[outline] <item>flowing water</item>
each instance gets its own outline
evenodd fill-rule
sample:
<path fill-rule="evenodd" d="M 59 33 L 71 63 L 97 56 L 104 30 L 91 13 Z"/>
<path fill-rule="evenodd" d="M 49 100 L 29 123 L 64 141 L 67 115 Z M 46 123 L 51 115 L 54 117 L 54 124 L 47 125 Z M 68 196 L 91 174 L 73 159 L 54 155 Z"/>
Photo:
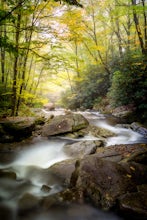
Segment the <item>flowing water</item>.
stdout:
<path fill-rule="evenodd" d="M 16 173 L 17 179 L 9 178 L 0 178 L 0 219 L 13 220 L 25 219 L 17 215 L 17 208 L 18 202 L 22 196 L 27 193 L 30 193 L 40 198 L 41 197 L 53 194 L 62 190 L 62 188 L 58 179 L 54 177 L 48 172 L 48 168 L 55 163 L 69 158 L 63 151 L 63 146 L 71 141 L 71 140 L 63 138 L 53 139 L 45 139 L 38 136 L 33 144 L 29 144 L 29 146 L 23 147 L 17 154 L 16 158 L 12 161 L 4 165 L 1 162 L 0 167 L 2 171 L 8 172 L 12 172 Z M 60 220 L 64 219 L 73 220 L 93 220 L 98 219 L 103 220 L 110 219 L 119 219 L 117 216 L 105 213 L 86 205 L 81 205 L 80 208 L 77 204 L 65 208 L 63 207 L 50 210 L 50 212 L 40 213 L 34 214 L 26 220 Z M 97 126 L 105 128 L 115 133 L 117 135 L 106 140 L 106 147 L 114 144 L 141 143 L 146 141 L 141 135 L 129 129 L 124 128 L 120 127 L 115 127 L 112 123 L 108 124 L 104 116 L 98 113 L 92 113 L 88 112 L 83 114 L 91 123 Z M 51 190 L 48 192 L 41 191 L 41 187 L 44 185 L 49 186 Z M 2 212 L 3 208 L 8 209 L 10 214 L 7 216 L 3 216 Z M 86 136 L 81 139 L 87 140 L 96 139 L 96 137 L 90 136 Z"/>

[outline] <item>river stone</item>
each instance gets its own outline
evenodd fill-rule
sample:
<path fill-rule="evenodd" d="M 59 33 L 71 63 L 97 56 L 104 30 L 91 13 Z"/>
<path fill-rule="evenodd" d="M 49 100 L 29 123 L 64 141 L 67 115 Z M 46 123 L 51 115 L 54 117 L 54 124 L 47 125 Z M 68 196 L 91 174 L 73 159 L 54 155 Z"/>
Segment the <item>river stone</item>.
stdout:
<path fill-rule="evenodd" d="M 142 164 L 144 159 L 145 161 L 144 155 L 146 155 L 147 148 L 147 144 L 124 144 L 126 145 L 121 144 L 119 145 L 110 146 L 102 148 L 97 148 L 96 152 L 97 156 L 97 157 L 101 158 L 115 162 L 129 162 L 129 161 L 141 162 Z M 141 161 L 141 156 L 142 157 L 142 163 Z"/>
<path fill-rule="evenodd" d="M 143 220 L 147 219 L 147 208 L 146 210 L 147 204 L 147 191 L 145 192 L 140 192 L 128 193 L 123 196 L 119 199 L 119 203 L 120 209 L 124 215 L 125 214 L 128 218 L 128 216 L 133 217 L 133 219 L 137 219 L 137 220 L 141 219 Z"/>
<path fill-rule="evenodd" d="M 44 109 L 45 109 L 49 111 L 55 110 L 55 107 L 54 103 L 47 103 L 43 105 Z"/>
<path fill-rule="evenodd" d="M 33 131 L 35 127 L 35 118 L 31 117 L 10 117 L 5 119 L 4 119 L 0 121 L 1 131 L 2 136 L 0 138 L 0 142 L 5 143 L 11 142 L 20 141 L 31 136 Z"/>
<path fill-rule="evenodd" d="M 48 121 L 43 127 L 42 135 L 45 136 L 49 136 L 53 135 L 62 134 L 70 132 L 74 132 L 84 128 L 88 126 L 89 122 L 88 124 L 87 118 L 86 120 L 81 114 L 76 114 L 70 113 L 72 114 L 60 115 L 55 117 Z"/>
<path fill-rule="evenodd" d="M 147 138 L 147 128 L 144 127 L 144 126 L 137 122 L 133 122 L 131 125 L 131 128 L 135 131 L 139 133 L 145 137 Z"/>
<path fill-rule="evenodd" d="M 72 157 L 81 158 L 85 156 L 86 155 L 93 154 L 95 153 L 97 148 L 100 147 L 104 146 L 103 145 L 102 141 L 96 140 L 90 140 L 88 141 L 82 141 L 71 144 L 65 145 L 63 148 L 64 152 L 68 155 Z"/>
<path fill-rule="evenodd" d="M 42 185 L 41 190 L 41 191 L 45 193 L 49 193 L 51 191 L 51 187 L 46 185 Z"/>
<path fill-rule="evenodd" d="M 89 134 L 96 137 L 100 138 L 104 138 L 116 136 L 116 134 L 111 131 L 107 129 L 103 128 L 93 125 L 89 125 L 87 128 L 82 130 L 84 132 L 86 133 L 84 134 Z"/>
<path fill-rule="evenodd" d="M 0 178 L 3 178 L 16 180 L 16 173 L 12 171 L 10 171 L 0 170 Z"/>
<path fill-rule="evenodd" d="M 138 191 L 143 192 L 147 192 L 147 184 L 141 184 L 143 185 L 138 185 L 137 188 Z"/>
<path fill-rule="evenodd" d="M 61 181 L 63 185 L 69 185 L 70 181 L 71 175 L 75 169 L 75 167 L 76 159 L 70 159 L 66 160 L 56 163 L 49 168 L 48 169 L 49 172 L 58 177 L 60 181 Z"/>
<path fill-rule="evenodd" d="M 134 152 L 132 152 L 132 153 L 129 157 L 125 158 L 122 162 L 124 161 L 127 162 L 133 162 L 131 161 L 142 164 L 147 165 L 147 149 L 143 149 L 139 151 L 139 148 L 138 151 Z"/>
<path fill-rule="evenodd" d="M 0 219 L 3 220 L 8 220 L 13 219 L 11 220 L 15 219 L 15 211 L 13 210 L 14 209 L 9 206 L 5 204 L 0 204 Z"/>
<path fill-rule="evenodd" d="M 19 213 L 21 213 L 37 208 L 39 205 L 39 198 L 29 193 L 24 194 L 19 200 L 18 203 L 18 209 Z"/>
<path fill-rule="evenodd" d="M 86 156 L 81 160 L 77 163 L 76 168 L 71 177 L 71 181 L 70 186 L 75 187 L 79 190 L 83 192 L 83 197 L 88 199 L 88 201 L 91 201 L 94 205 L 102 208 L 103 209 L 107 210 L 111 208 L 116 205 L 116 200 L 117 202 L 118 197 L 126 193 L 126 191 L 131 191 L 135 189 L 137 187 L 130 180 L 130 176 L 127 172 L 125 168 L 119 164 L 114 162 L 98 158 L 97 155 L 89 155 L 91 156 Z"/>

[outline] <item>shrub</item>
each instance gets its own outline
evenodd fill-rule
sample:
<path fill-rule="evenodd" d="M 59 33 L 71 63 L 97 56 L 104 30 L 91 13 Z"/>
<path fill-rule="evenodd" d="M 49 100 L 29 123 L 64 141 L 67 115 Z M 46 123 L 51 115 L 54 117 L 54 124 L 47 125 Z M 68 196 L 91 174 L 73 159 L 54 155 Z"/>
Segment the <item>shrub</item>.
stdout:
<path fill-rule="evenodd" d="M 109 86 L 109 76 L 107 75 L 102 67 L 94 66 L 89 66 L 82 74 L 82 76 L 80 80 L 76 81 L 74 86 L 73 87 L 73 92 L 71 92 L 68 90 L 62 97 L 62 101 L 66 107 L 73 109 L 80 108 L 89 109 L 93 108 L 94 104 L 101 99 L 101 97 L 105 96 L 107 93 Z"/>
<path fill-rule="evenodd" d="M 116 71 L 113 73 L 111 86 L 109 90 L 108 97 L 110 100 L 112 106 L 117 107 L 123 105 L 133 104 L 136 108 L 138 113 L 145 115 L 144 113 L 145 113 L 147 109 L 147 105 L 145 104 L 147 100 L 147 78 L 146 76 L 147 74 L 144 68 L 144 64 L 142 60 L 138 58 L 138 60 L 128 57 L 128 59 L 121 60 L 115 68 L 117 67 Z"/>

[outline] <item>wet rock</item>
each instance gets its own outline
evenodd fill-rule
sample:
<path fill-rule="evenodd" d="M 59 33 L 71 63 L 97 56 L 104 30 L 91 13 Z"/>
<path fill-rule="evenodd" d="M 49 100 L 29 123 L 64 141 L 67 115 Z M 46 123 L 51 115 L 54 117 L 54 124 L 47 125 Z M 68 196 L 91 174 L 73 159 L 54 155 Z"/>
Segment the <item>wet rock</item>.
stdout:
<path fill-rule="evenodd" d="M 78 159 L 75 164 L 75 169 L 71 175 L 69 189 L 64 191 L 62 195 L 63 200 L 73 202 L 83 202 L 87 201 L 102 209 L 107 210 L 114 208 L 117 208 L 117 203 L 119 198 L 126 194 L 126 192 L 130 193 L 140 191 L 145 191 L 144 188 L 146 188 L 147 178 L 146 176 L 147 170 L 146 164 L 134 162 L 133 158 L 135 159 L 137 155 L 146 151 L 146 145 L 138 144 L 133 145 L 123 145 L 113 146 L 106 148 L 98 148 L 97 153 L 92 155 L 86 156 L 82 159 Z M 133 152 L 136 156 L 131 158 Z M 137 161 L 142 163 L 142 160 Z"/>
<path fill-rule="evenodd" d="M 138 154 L 143 154 L 146 150 L 147 145 L 143 144 L 135 144 L 133 145 L 121 145 L 111 146 L 106 148 L 102 147 L 98 148 L 96 153 L 92 155 L 88 155 L 74 160 L 66 160 L 56 164 L 51 167 L 51 171 L 63 180 L 64 185 L 68 187 L 68 189 L 63 190 L 60 194 L 58 199 L 65 202 L 72 203 L 80 203 L 89 202 L 95 206 L 105 210 L 117 209 L 118 205 L 118 199 L 127 193 L 126 192 L 130 193 L 139 191 L 144 190 L 144 187 L 146 187 L 147 179 L 146 172 L 147 174 L 147 169 L 146 165 L 142 163 L 142 160 L 134 161 Z"/>
<path fill-rule="evenodd" d="M 134 184 L 130 182 L 130 177 L 126 174 L 128 174 L 125 168 L 117 163 L 98 158 L 97 155 L 91 155 L 86 157 L 80 161 L 79 166 L 77 166 L 72 176 L 76 175 L 77 177 L 77 181 L 73 184 L 71 180 L 71 185 L 75 185 L 75 187 L 82 190 L 83 192 L 83 196 L 93 203 L 93 204 L 106 210 L 111 208 L 116 205 L 116 201 L 118 197 L 125 193 L 126 191 L 130 191 L 135 189 L 135 185 Z"/>
<path fill-rule="evenodd" d="M 136 107 L 131 104 L 128 105 L 120 106 L 112 110 L 112 115 L 119 118 L 124 122 L 132 123 L 136 117 L 135 113 L 136 109 Z"/>
<path fill-rule="evenodd" d="M 147 184 L 141 184 L 143 185 L 138 185 L 137 188 L 138 191 L 143 192 L 147 192 Z"/>
<path fill-rule="evenodd" d="M 66 139 L 75 139 L 80 138 L 85 136 L 85 132 L 84 132 L 81 130 L 74 132 L 65 134 L 64 136 L 68 138 Z"/>
<path fill-rule="evenodd" d="M 44 197 L 41 199 L 41 203 L 40 203 L 42 208 L 45 210 L 48 210 L 53 207 L 57 207 L 59 205 L 64 204 L 64 202 L 60 192 L 58 193 L 57 193 Z"/>
<path fill-rule="evenodd" d="M 0 142 L 3 143 L 7 143 L 11 142 L 20 141 L 31 136 L 33 131 L 35 127 L 35 119 L 30 117 L 16 117 L 10 118 L 12 117 L 8 118 L 7 118 L 0 121 L 1 131 L 1 133 L 3 129 L 3 133 L 1 137 L 0 138 Z"/>
<path fill-rule="evenodd" d="M 61 115 L 57 116 L 50 120 L 49 121 L 48 123 L 44 125 L 42 133 L 43 136 L 49 136 L 53 135 L 62 134 L 70 132 L 74 132 L 79 130 L 88 126 L 88 122 L 82 115 L 78 114 L 74 114 L 70 113 L 72 114 Z"/>
<path fill-rule="evenodd" d="M 16 216 L 15 210 L 12 210 L 14 209 L 10 207 L 5 204 L 0 204 L 0 219 L 3 220 L 8 220 L 13 219 L 11 220 L 15 219 L 15 214 Z"/>
<path fill-rule="evenodd" d="M 97 152 L 97 157 L 101 158 L 115 162 L 128 162 L 135 161 L 137 162 L 137 158 L 140 154 L 144 158 L 143 154 L 144 155 L 147 149 L 147 144 L 126 144 L 124 146 L 123 144 L 119 145 L 112 146 L 101 148 L 97 148 L 96 154 Z M 139 158 L 138 157 L 138 162 L 139 162 Z M 140 160 L 141 162 L 141 157 Z M 135 159 L 136 156 L 136 160 Z"/>
<path fill-rule="evenodd" d="M 132 152 L 132 154 L 123 161 L 128 162 L 133 162 L 131 161 L 138 163 L 147 165 L 147 149 L 140 149 L 142 150 L 137 149 L 136 152 Z M 143 144 L 142 145 L 143 147 Z"/>
<path fill-rule="evenodd" d="M 13 151 L 9 150 L 0 150 L 0 160 L 1 164 L 6 164 L 10 163 L 15 160 L 15 159 L 17 155 L 17 153 Z"/>
<path fill-rule="evenodd" d="M 45 193 L 49 193 L 51 189 L 52 188 L 46 185 L 42 185 L 41 190 L 41 191 Z"/>
<path fill-rule="evenodd" d="M 69 185 L 70 181 L 71 175 L 75 169 L 75 167 L 76 159 L 67 159 L 69 160 L 62 161 L 55 164 L 48 169 L 49 173 L 50 172 L 54 175 L 59 178 L 63 185 Z"/>
<path fill-rule="evenodd" d="M 16 180 L 16 173 L 12 171 L 2 170 L 0 170 L 0 178 L 3 178 Z"/>
<path fill-rule="evenodd" d="M 133 122 L 131 125 L 131 128 L 135 131 L 139 133 L 145 137 L 147 138 L 147 128 L 144 127 L 144 126 L 137 122 Z"/>
<path fill-rule="evenodd" d="M 133 218 L 138 220 L 142 219 L 143 220 L 147 219 L 147 208 L 146 210 L 147 204 L 147 191 L 145 192 L 140 192 L 128 193 L 123 196 L 119 199 L 119 203 L 120 209 L 125 217 L 126 215 L 128 219 L 129 215 L 131 219 L 132 216 Z"/>
<path fill-rule="evenodd" d="M 55 105 L 52 103 L 45 103 L 47 104 L 43 104 L 45 105 L 43 106 L 45 110 L 50 111 L 55 110 Z"/>
<path fill-rule="evenodd" d="M 41 117 L 36 117 L 35 122 L 35 126 L 38 125 L 44 125 L 46 120 L 44 116 L 39 116 Z"/>
<path fill-rule="evenodd" d="M 85 129 L 81 131 L 85 132 L 85 134 L 89 134 L 91 135 L 102 139 L 103 138 L 112 137 L 116 135 L 117 134 L 115 134 L 111 131 L 107 129 L 99 127 L 92 125 L 90 125 Z"/>
<path fill-rule="evenodd" d="M 82 141 L 74 143 L 69 145 L 65 145 L 63 149 L 66 154 L 73 157 L 80 158 L 84 157 L 86 155 L 93 154 L 95 153 L 97 148 L 103 146 L 103 142 L 98 140 L 92 141 L 94 140 L 90 140 L 88 141 Z"/>
<path fill-rule="evenodd" d="M 39 198 L 29 193 L 24 194 L 19 200 L 18 203 L 18 207 L 19 213 L 21 213 L 34 209 L 39 207 Z"/>
<path fill-rule="evenodd" d="M 128 178 L 130 178 L 130 183 L 131 181 L 134 185 L 135 183 L 136 189 L 137 191 L 137 185 L 141 185 L 147 183 L 147 174 L 146 176 L 147 170 L 147 166 L 145 165 L 133 162 L 129 162 L 127 163 L 121 163 L 121 164 L 125 169 L 127 173 Z"/>

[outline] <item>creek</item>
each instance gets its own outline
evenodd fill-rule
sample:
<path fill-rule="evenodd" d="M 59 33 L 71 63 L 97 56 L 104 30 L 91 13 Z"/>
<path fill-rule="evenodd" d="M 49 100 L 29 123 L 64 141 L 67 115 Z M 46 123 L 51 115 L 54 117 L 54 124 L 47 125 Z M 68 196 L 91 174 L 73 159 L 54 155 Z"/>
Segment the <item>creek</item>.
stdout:
<path fill-rule="evenodd" d="M 9 215 L 3 215 L 6 216 L 6 220 L 21 220 L 26 219 L 22 216 L 19 216 L 17 212 L 19 202 L 23 195 L 29 193 L 39 198 L 54 194 L 62 190 L 62 187 L 59 180 L 51 175 L 48 171 L 49 167 L 58 162 L 70 158 L 63 151 L 63 146 L 68 143 L 75 141 L 96 139 L 98 138 L 89 135 L 82 138 L 74 139 L 74 140 L 69 138 L 61 137 L 46 139 L 39 136 L 34 139 L 33 143 L 27 144 L 29 145 L 21 149 L 21 145 L 19 151 L 12 161 L 6 164 L 0 163 L 0 170 L 7 172 L 13 172 L 17 175 L 17 179 L 10 178 L 0 178 L 0 219 L 4 219 L 2 214 L 1 214 L 3 207 L 9 211 Z M 56 209 L 52 209 L 48 212 L 41 212 L 30 214 L 27 220 L 60 220 L 64 219 L 71 220 L 93 220 L 97 219 L 104 220 L 108 219 L 110 220 L 121 219 L 113 214 L 105 213 L 85 204 L 81 205 L 74 204 L 74 205 L 66 207 L 57 207 Z M 117 135 L 115 137 L 107 138 L 106 143 L 106 147 L 112 145 L 121 144 L 143 143 L 147 141 L 139 134 L 129 129 L 124 128 L 120 126 L 118 127 L 115 126 L 116 121 L 106 119 L 104 115 L 94 112 L 86 112 L 82 113 L 89 121 L 91 124 L 108 129 L 115 133 Z M 50 189 L 47 193 L 41 190 L 43 185 L 47 185 Z"/>

